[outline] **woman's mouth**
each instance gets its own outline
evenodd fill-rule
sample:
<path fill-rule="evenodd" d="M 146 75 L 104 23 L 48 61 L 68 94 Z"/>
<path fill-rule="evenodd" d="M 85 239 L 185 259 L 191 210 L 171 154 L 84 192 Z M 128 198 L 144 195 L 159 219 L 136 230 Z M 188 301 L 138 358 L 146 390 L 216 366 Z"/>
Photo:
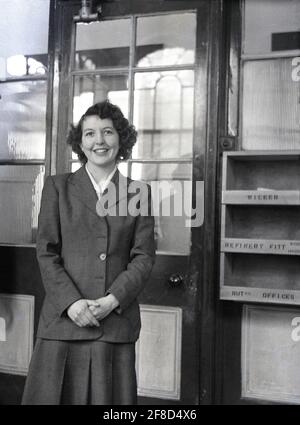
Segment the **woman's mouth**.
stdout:
<path fill-rule="evenodd" d="M 103 154 L 108 152 L 109 148 L 106 148 L 102 147 L 104 148 L 99 148 L 93 149 L 93 152 L 97 154 Z"/>

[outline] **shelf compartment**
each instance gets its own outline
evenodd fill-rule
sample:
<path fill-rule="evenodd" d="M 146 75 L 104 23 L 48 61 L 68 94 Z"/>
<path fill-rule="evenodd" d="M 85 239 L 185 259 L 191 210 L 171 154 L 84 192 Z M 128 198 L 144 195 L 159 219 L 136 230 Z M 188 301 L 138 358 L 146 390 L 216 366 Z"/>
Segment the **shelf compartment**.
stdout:
<path fill-rule="evenodd" d="M 253 206 L 255 205 L 222 205 L 222 231 L 221 238 L 255 239 L 274 240 L 288 240 L 295 241 L 300 240 L 300 206 L 279 206 L 275 207 L 267 205 Z"/>
<path fill-rule="evenodd" d="M 224 253 L 224 278 L 226 285 L 235 286 L 253 287 L 271 289 L 285 289 L 300 290 L 300 262 L 297 256 L 288 256 L 265 254 L 267 255 L 236 253 Z"/>
<path fill-rule="evenodd" d="M 267 254 L 263 255 L 257 254 L 231 253 L 221 253 L 221 265 L 220 298 L 225 300 L 250 301 L 273 303 L 295 304 L 300 305 L 300 263 L 297 256 L 272 255 Z"/>
<path fill-rule="evenodd" d="M 300 151 L 281 151 L 249 153 L 244 151 L 239 152 L 230 152 L 224 153 L 223 172 L 223 191 L 256 191 L 260 188 L 277 191 L 299 191 L 300 187 Z"/>

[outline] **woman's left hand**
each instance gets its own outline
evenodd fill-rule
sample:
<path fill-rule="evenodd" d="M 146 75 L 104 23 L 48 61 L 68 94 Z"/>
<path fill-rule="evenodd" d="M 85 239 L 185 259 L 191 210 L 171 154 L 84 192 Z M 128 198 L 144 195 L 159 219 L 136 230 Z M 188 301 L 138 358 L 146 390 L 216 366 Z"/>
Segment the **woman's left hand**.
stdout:
<path fill-rule="evenodd" d="M 108 294 L 107 296 L 97 299 L 89 304 L 89 308 L 92 313 L 97 320 L 101 320 L 105 318 L 107 316 L 117 307 L 118 307 L 119 303 L 115 296 L 112 294 Z"/>

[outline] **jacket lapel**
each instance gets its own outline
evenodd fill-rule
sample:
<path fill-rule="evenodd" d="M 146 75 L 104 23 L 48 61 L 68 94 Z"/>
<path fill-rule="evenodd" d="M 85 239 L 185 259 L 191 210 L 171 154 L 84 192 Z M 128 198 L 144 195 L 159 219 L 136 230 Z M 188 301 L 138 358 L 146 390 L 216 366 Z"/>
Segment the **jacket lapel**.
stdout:
<path fill-rule="evenodd" d="M 86 171 L 85 166 L 83 166 L 78 170 L 72 174 L 69 181 L 71 193 L 78 198 L 81 202 L 85 204 L 87 208 L 96 215 L 99 216 L 97 209 L 99 212 L 99 207 L 104 209 L 104 203 L 108 211 L 116 207 L 120 200 L 127 199 L 128 193 L 128 179 L 120 173 L 118 169 L 117 169 L 112 178 L 107 189 L 106 188 L 99 202 L 97 195 L 90 179 Z"/>
<path fill-rule="evenodd" d="M 92 212 L 97 215 L 96 207 L 98 199 L 97 195 L 90 179 L 85 169 L 85 166 L 83 166 L 78 170 L 72 174 L 69 180 L 70 192 L 76 197 Z"/>

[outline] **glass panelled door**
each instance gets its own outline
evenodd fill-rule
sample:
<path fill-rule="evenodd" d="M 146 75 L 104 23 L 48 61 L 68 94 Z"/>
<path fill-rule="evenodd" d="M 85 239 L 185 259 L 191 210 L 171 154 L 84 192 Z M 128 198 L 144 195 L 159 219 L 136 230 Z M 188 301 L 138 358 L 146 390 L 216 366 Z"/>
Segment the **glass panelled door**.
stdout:
<path fill-rule="evenodd" d="M 69 75 L 67 79 L 71 96 L 69 104 L 69 120 L 76 124 L 84 111 L 91 105 L 107 98 L 120 107 L 125 115 L 135 126 L 138 132 L 138 139 L 130 160 L 119 164 L 120 171 L 133 179 L 147 181 L 152 189 L 157 259 L 149 283 L 140 298 L 142 319 L 142 332 L 136 348 L 137 362 L 138 389 L 141 403 L 195 403 L 198 396 L 198 374 L 199 370 L 196 339 L 197 303 L 197 292 L 189 277 L 189 265 L 192 249 L 191 234 L 194 128 L 194 99 L 196 67 L 196 52 L 197 2 L 190 2 L 190 10 L 171 1 L 162 7 L 156 4 L 151 11 L 135 10 L 133 6 L 128 5 L 126 12 L 117 14 L 113 9 L 103 10 L 103 19 L 89 24 L 68 22 L 73 26 L 73 35 L 68 39 L 73 41 L 69 64 Z M 69 170 L 74 171 L 80 167 L 77 157 L 69 151 L 66 163 Z"/>
<path fill-rule="evenodd" d="M 134 148 L 131 161 L 119 164 L 120 171 L 134 179 L 144 180 L 151 184 L 156 208 L 156 235 L 158 252 L 163 255 L 190 255 L 190 227 L 184 225 L 191 213 L 191 191 L 193 136 L 194 78 L 196 17 L 195 12 L 187 12 L 164 15 L 135 17 L 93 23 L 89 25 L 83 24 L 76 24 L 75 58 L 73 76 L 73 122 L 76 123 L 89 106 L 106 98 L 120 106 L 123 112 L 134 124 L 138 132 L 138 142 Z M 74 153 L 71 160 L 73 172 L 78 166 L 77 157 Z M 177 25 L 186 29 L 185 33 L 177 34 Z M 136 34 L 135 43 L 131 44 L 132 32 Z M 175 205 L 179 205 L 178 211 L 168 211 Z M 164 185 L 166 194 L 160 193 Z M 164 181 L 165 185 L 157 184 Z M 166 211 L 161 211 L 164 206 Z"/>

